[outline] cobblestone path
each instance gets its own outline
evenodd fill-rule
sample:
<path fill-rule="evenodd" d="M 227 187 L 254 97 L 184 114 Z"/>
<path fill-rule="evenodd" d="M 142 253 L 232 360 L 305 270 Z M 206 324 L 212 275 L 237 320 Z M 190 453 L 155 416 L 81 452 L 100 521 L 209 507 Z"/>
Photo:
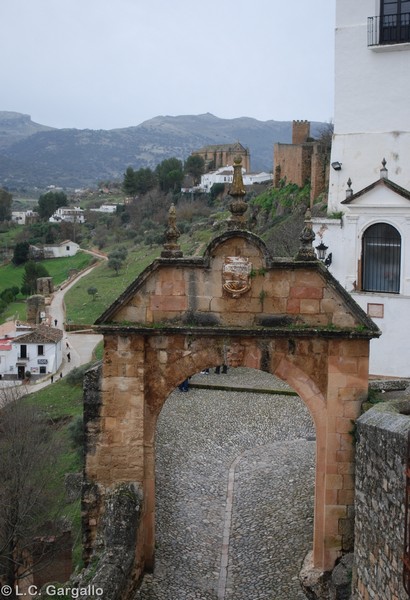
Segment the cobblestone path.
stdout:
<path fill-rule="evenodd" d="M 173 392 L 165 404 L 158 423 L 156 448 L 157 454 L 157 507 L 156 562 L 154 575 L 146 575 L 134 600 L 305 600 L 298 581 L 298 575 L 303 559 L 312 546 L 315 445 L 313 424 L 307 409 L 298 397 L 258 393 L 191 388 L 188 393 Z M 192 381 L 223 381 L 243 387 L 252 385 L 277 389 L 277 380 L 268 375 L 237 368 L 226 375 L 195 376 Z M 232 510 L 229 510 L 229 483 L 231 479 Z"/>

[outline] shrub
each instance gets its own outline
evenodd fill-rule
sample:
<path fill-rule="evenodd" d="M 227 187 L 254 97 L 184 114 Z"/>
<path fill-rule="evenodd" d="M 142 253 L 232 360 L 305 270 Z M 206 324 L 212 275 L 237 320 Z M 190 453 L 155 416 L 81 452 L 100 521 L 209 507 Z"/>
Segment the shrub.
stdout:
<path fill-rule="evenodd" d="M 68 433 L 72 447 L 78 451 L 82 457 L 84 453 L 84 424 L 82 415 L 77 415 L 68 426 Z"/>
<path fill-rule="evenodd" d="M 70 371 L 66 377 L 66 381 L 73 386 L 77 386 L 82 385 L 85 373 L 90 367 L 90 363 L 77 367 L 76 367 Z"/>

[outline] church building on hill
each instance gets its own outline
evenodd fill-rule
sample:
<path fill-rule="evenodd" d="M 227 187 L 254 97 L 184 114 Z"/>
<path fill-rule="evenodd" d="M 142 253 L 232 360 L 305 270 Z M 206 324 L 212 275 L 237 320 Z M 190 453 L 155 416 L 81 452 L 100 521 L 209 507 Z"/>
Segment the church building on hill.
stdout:
<path fill-rule="evenodd" d="M 233 166 L 235 157 L 240 156 L 242 159 L 242 167 L 248 172 L 250 172 L 250 153 L 249 149 L 244 147 L 240 142 L 230 144 L 212 145 L 206 146 L 193 152 L 191 155 L 200 156 L 204 159 L 206 171 L 214 171 L 229 166 Z"/>

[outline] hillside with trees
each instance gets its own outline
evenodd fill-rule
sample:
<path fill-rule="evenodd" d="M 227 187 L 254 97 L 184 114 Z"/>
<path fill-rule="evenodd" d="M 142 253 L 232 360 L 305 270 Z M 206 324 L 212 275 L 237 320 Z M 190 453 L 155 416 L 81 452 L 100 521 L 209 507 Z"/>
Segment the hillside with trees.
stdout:
<path fill-rule="evenodd" d="M 251 118 L 221 119 L 211 114 L 179 116 L 159 116 L 132 127 L 110 130 L 54 129 L 32 123 L 28 116 L 4 112 L 0 112 L 0 185 L 10 190 L 21 190 L 36 187 L 43 189 L 50 184 L 70 189 L 96 185 L 98 181 L 121 180 L 125 164 L 136 170 L 149 167 L 153 169 L 164 159 L 176 158 L 184 162 L 193 151 L 210 144 L 231 143 L 238 140 L 251 150 L 251 167 L 253 171 L 270 171 L 272 167 L 273 147 L 276 142 L 290 143 L 292 123 L 271 120 L 262 122 Z M 311 123 L 311 130 L 314 137 L 324 123 Z"/>

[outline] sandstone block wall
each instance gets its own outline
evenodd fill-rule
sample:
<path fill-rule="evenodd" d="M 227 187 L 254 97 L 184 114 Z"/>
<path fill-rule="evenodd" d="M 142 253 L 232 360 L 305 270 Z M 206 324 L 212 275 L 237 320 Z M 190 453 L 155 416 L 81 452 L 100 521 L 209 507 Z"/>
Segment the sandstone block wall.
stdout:
<path fill-rule="evenodd" d="M 279 169 L 280 175 L 280 179 L 284 180 L 288 183 L 294 183 L 300 187 L 304 186 L 311 176 L 311 158 L 313 151 L 313 144 L 294 145 L 277 143 L 274 147 L 274 152 L 275 174 L 277 169 Z"/>
<path fill-rule="evenodd" d="M 292 144 L 303 144 L 307 141 L 310 136 L 310 122 L 307 120 L 294 120 L 292 124 Z"/>
<path fill-rule="evenodd" d="M 312 202 L 327 189 L 329 181 L 329 168 L 330 158 L 328 149 L 320 144 L 315 144 L 311 160 L 311 200 Z"/>
<path fill-rule="evenodd" d="M 371 409 L 357 420 L 356 477 L 356 490 L 354 596 L 355 600 L 381 599 L 386 600 L 407 600 L 408 596 L 402 584 L 405 513 L 404 503 L 405 497 L 405 470 L 407 447 L 407 437 L 410 430 L 410 417 L 399 413 L 398 410 L 410 410 L 410 403 L 397 402 L 384 404 Z"/>
<path fill-rule="evenodd" d="M 28 297 L 26 303 L 26 311 L 27 315 L 26 318 L 28 323 L 33 324 L 38 324 L 42 322 L 41 313 L 45 313 L 45 297 L 39 294 Z"/>
<path fill-rule="evenodd" d="M 37 279 L 37 294 L 43 295 L 45 296 L 49 296 L 54 292 L 54 288 L 53 281 L 52 277 L 43 277 Z"/>

